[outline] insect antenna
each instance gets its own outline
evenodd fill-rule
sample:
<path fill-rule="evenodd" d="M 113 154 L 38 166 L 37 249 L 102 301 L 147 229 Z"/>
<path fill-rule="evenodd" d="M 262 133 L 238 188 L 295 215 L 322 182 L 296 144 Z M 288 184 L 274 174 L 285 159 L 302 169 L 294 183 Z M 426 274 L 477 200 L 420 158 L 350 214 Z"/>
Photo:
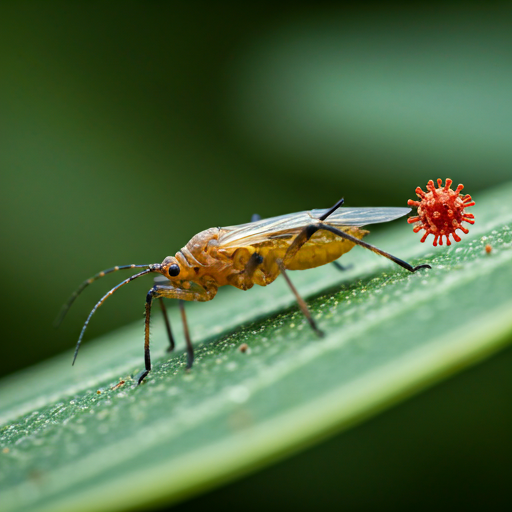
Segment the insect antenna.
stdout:
<path fill-rule="evenodd" d="M 71 306 L 76 299 L 86 287 L 98 279 L 108 274 L 115 272 L 119 270 L 139 268 L 147 268 L 151 265 L 137 265 L 133 264 L 131 265 L 117 266 L 102 271 L 90 278 L 81 283 L 81 285 L 73 293 L 62 307 L 58 315 L 54 321 L 54 326 L 55 328 L 59 327 L 66 315 Z"/>
<path fill-rule="evenodd" d="M 88 316 L 82 328 L 75 350 L 72 365 L 74 365 L 79 349 L 83 336 L 90 320 L 92 316 L 98 308 L 102 305 L 105 300 L 121 287 L 139 277 L 154 271 L 158 269 L 161 265 L 158 264 L 154 265 L 149 265 L 150 268 L 147 269 L 139 273 L 134 275 L 117 285 L 101 298 L 91 311 Z M 147 267 L 149 266 L 145 265 Z"/>

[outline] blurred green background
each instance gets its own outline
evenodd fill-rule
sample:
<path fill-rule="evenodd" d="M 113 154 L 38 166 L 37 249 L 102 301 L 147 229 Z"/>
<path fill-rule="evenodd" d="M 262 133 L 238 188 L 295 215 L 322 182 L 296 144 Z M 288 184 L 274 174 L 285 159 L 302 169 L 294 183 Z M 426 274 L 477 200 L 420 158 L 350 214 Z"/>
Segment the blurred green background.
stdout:
<path fill-rule="evenodd" d="M 8 374 L 74 346 L 85 316 L 101 295 L 128 274 L 110 276 L 84 292 L 58 332 L 51 325 L 62 303 L 82 280 L 111 265 L 158 262 L 184 245 L 192 235 L 205 228 L 247 222 L 255 211 L 266 216 L 331 205 L 343 195 L 350 206 L 400 206 L 431 178 L 450 177 L 470 194 L 512 179 L 512 9 L 506 4 L 443 4 L 303 2 L 293 4 L 193 2 L 6 2 L 0 2 L 0 139 L 1 321 L 3 328 L 0 375 Z M 439 478 L 423 484 L 401 508 L 422 509 L 418 496 L 442 496 L 444 482 L 464 467 L 465 482 L 481 481 L 481 499 L 495 491 L 503 498 L 505 486 L 495 480 L 510 460 L 510 442 L 498 457 L 511 417 L 499 415 L 504 399 L 494 408 L 487 398 L 501 388 L 510 354 L 498 364 L 500 379 L 488 380 L 494 366 L 477 375 L 458 403 L 464 413 L 449 415 L 450 404 L 434 399 L 439 432 L 420 426 L 430 412 L 422 408 L 414 418 L 402 410 L 379 430 L 381 446 L 399 446 L 409 426 L 412 437 L 392 466 L 421 479 L 420 465 L 429 476 L 444 450 L 448 461 Z M 316 464 L 339 470 L 327 453 L 346 453 L 345 469 L 375 453 L 349 449 L 353 433 L 347 433 L 336 450 L 326 443 L 301 459 L 293 459 L 236 488 L 247 495 L 274 479 L 292 491 L 309 481 L 312 474 L 299 469 Z M 96 315 L 87 334 L 88 339 L 137 319 L 142 323 L 144 299 L 152 281 L 140 279 L 118 293 Z M 357 501 L 367 493 L 364 481 L 373 470 L 372 486 L 397 452 L 382 449 L 382 467 L 356 467 L 361 474 L 353 482 L 363 490 L 346 506 L 353 511 L 378 506 L 378 501 Z M 426 461 L 414 453 L 413 445 L 423 446 L 431 431 L 439 450 Z M 388 415 L 358 430 L 359 443 L 372 438 L 375 422 L 388 422 Z M 488 387 L 477 390 L 478 406 L 472 409 L 471 389 L 483 380 Z M 208 497 L 222 505 L 233 490 Z M 495 473 L 482 481 L 485 458 Z M 484 416 L 493 419 L 495 431 L 477 419 Z M 191 507 L 204 508 L 207 502 L 198 499 Z M 468 453 L 476 454 L 471 466 L 465 458 Z M 490 449 L 482 439 L 496 439 Z M 458 435 L 466 427 L 468 439 Z M 325 479 L 331 491 L 336 483 Z"/>
<path fill-rule="evenodd" d="M 437 7 L 374 3 L 302 2 L 292 6 L 272 3 L 242 3 L 235 9 L 231 3 L 143 2 L 1 2 L 0 7 L 0 203 L 2 251 L 0 309 L 4 343 L 0 374 L 10 373 L 73 346 L 86 315 L 99 296 L 125 276 L 113 275 L 85 291 L 58 332 L 51 325 L 62 303 L 82 280 L 112 265 L 158 262 L 182 247 L 193 234 L 208 227 L 246 222 L 255 211 L 266 216 L 330 205 L 343 195 L 348 205 L 403 205 L 429 178 L 450 177 L 472 193 L 512 178 L 512 51 L 511 10 L 502 7 L 447 4 Z M 117 294 L 95 317 L 88 333 L 89 338 L 141 317 L 149 280 L 139 280 Z"/>

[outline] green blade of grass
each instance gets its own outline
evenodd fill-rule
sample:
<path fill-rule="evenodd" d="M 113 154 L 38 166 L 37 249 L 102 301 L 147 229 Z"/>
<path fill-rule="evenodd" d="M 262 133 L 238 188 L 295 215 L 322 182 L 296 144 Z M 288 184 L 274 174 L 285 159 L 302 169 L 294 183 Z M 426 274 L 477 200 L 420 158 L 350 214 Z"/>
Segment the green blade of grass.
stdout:
<path fill-rule="evenodd" d="M 340 273 L 330 266 L 310 271 L 290 274 L 297 286 L 309 299 L 310 307 L 327 337 L 318 341 L 294 305 L 292 296 L 283 283 L 245 293 L 228 289 L 209 304 L 192 304 L 189 311 L 191 330 L 198 347 L 195 369 L 187 375 L 184 354 L 169 355 L 162 352 L 166 342 L 162 321 L 156 319 L 153 332 L 154 368 L 144 385 L 136 388 L 130 379 L 142 366 L 142 322 L 83 345 L 76 367 L 70 368 L 71 353 L 9 378 L 0 384 L 0 500 L 3 510 L 122 510 L 160 501 L 172 501 L 250 471 L 375 414 L 394 403 L 491 354 L 512 340 L 512 275 L 512 184 L 479 196 L 473 209 L 477 222 L 462 242 L 447 248 L 421 245 L 409 226 L 397 226 L 368 239 L 375 245 L 416 263 L 430 263 L 433 269 L 412 275 L 357 247 L 342 261 L 355 264 L 349 272 Z M 250 349 L 243 354 L 237 348 L 245 342 Z M 178 316 L 173 307 L 170 315 L 176 327 Z M 126 383 L 120 388 L 112 389 L 121 377 Z M 483 248 L 488 242 L 494 247 L 490 255 Z"/>

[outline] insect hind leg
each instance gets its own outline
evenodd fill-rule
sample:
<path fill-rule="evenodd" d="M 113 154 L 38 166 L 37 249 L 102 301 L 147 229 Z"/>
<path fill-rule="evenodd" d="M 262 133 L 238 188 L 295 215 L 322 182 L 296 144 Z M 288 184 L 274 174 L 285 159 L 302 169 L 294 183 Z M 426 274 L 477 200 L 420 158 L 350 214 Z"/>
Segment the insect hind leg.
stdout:
<path fill-rule="evenodd" d="M 321 223 L 308 225 L 298 234 L 287 250 L 284 259 L 285 266 L 292 260 L 300 249 L 317 231 L 322 230 L 329 231 L 338 236 L 370 250 L 375 253 L 385 257 L 411 272 L 415 272 L 420 269 L 425 268 L 431 269 L 431 266 L 427 264 L 419 265 L 415 267 L 404 261 L 386 252 L 351 235 L 328 224 L 329 223 L 319 222 Z"/>
<path fill-rule="evenodd" d="M 329 231 L 338 236 L 370 250 L 375 253 L 385 257 L 409 271 L 413 273 L 420 269 L 425 268 L 431 269 L 431 265 L 424 264 L 414 267 L 408 263 L 384 251 L 353 236 L 326 223 L 321 223 L 312 226 L 315 228 L 313 233 L 319 230 L 324 230 Z"/>
<path fill-rule="evenodd" d="M 335 205 L 322 215 L 319 219 L 320 221 L 324 221 L 333 213 L 340 207 L 342 206 L 344 202 L 344 198 L 341 198 Z"/>

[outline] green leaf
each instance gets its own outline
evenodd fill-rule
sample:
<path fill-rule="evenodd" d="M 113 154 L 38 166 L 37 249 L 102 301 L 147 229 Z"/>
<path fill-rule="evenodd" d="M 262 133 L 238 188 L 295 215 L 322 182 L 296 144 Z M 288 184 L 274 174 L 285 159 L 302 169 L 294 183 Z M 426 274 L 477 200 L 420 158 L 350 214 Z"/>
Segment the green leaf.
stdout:
<path fill-rule="evenodd" d="M 0 394 L 0 499 L 3 511 L 122 510 L 161 501 L 171 502 L 241 475 L 295 451 L 332 432 L 348 428 L 449 375 L 496 352 L 512 340 L 512 229 L 512 183 L 476 197 L 476 223 L 463 241 L 448 248 L 419 243 L 419 239 L 404 222 L 368 238 L 370 242 L 416 264 L 430 263 L 433 269 L 412 274 L 358 247 L 342 259 L 354 267 L 341 274 L 332 265 L 290 275 L 305 296 L 326 337 L 317 340 L 294 304 L 293 297 L 282 281 L 247 292 L 224 289 L 212 303 L 189 304 L 188 314 L 197 354 L 194 370 L 187 374 L 182 350 L 172 356 L 164 352 L 166 342 L 163 322 L 156 313 L 152 335 L 154 369 L 143 386 L 135 387 L 132 377 L 143 367 L 143 321 L 96 340 L 85 342 L 75 367 L 71 367 L 71 352 L 1 381 Z M 171 319 L 178 337 L 182 340 L 176 308 L 171 307 Z M 244 354 L 238 348 L 243 342 L 250 347 Z M 484 245 L 491 244 L 492 252 L 487 255 Z M 127 382 L 113 390 L 120 379 Z"/>

